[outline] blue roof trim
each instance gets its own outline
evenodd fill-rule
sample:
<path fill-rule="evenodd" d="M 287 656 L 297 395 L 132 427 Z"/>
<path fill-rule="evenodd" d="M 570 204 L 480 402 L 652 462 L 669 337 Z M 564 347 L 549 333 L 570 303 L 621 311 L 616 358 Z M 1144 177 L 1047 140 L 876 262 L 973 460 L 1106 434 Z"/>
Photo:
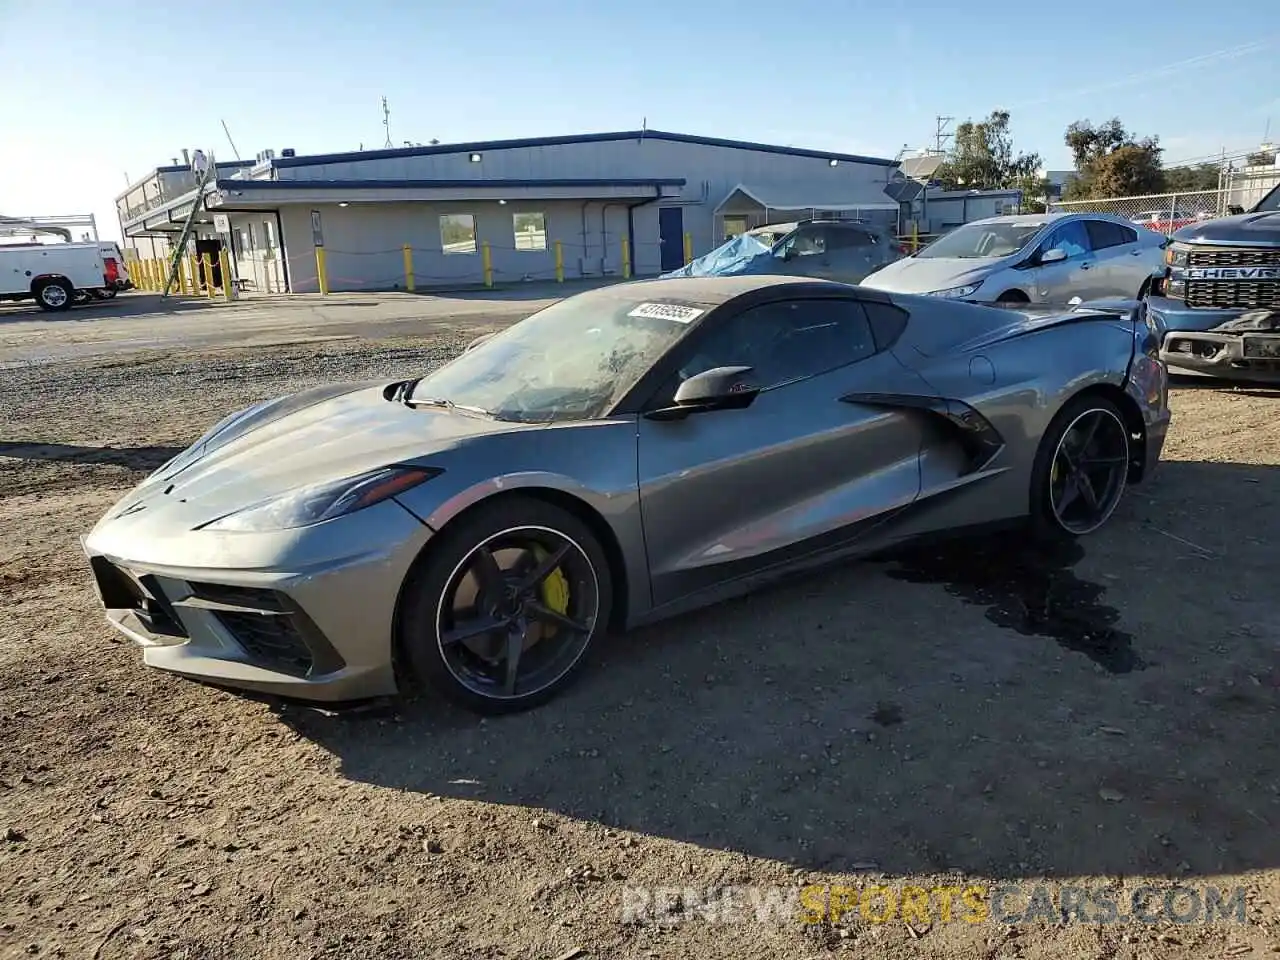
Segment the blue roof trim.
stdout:
<path fill-rule="evenodd" d="M 239 180 L 217 180 L 218 190 L 248 190 L 365 189 L 434 189 L 544 187 L 572 188 L 577 187 L 640 187 L 685 186 L 685 178 L 657 178 L 625 179 L 473 179 L 433 180 L 411 179 Z"/>
<path fill-rule="evenodd" d="M 825 160 L 834 160 L 891 167 L 899 165 L 896 160 L 743 141 L 652 130 L 646 130 L 473 142 L 430 146 L 361 151 L 278 158 L 271 160 L 275 168 L 297 167 L 368 160 L 390 159 L 537 147 L 651 139 L 708 146 L 713 146 Z"/>

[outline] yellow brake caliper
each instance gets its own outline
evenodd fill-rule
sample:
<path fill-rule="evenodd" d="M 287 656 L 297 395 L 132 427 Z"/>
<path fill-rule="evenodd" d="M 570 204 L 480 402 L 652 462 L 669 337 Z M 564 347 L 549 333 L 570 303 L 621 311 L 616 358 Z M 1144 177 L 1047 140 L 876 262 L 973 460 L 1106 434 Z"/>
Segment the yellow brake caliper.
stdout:
<path fill-rule="evenodd" d="M 570 590 L 568 582 L 562 570 L 558 566 L 543 582 L 540 589 L 541 600 L 550 610 L 563 615 L 567 614 L 570 597 Z M 547 557 L 547 553 L 540 547 L 534 546 L 534 552 L 539 563 Z"/>

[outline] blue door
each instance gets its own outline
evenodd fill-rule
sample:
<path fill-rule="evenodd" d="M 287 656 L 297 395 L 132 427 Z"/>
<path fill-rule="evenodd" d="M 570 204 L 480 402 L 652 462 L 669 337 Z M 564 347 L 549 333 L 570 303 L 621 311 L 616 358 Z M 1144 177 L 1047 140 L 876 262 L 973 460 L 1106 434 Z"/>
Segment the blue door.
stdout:
<path fill-rule="evenodd" d="M 661 270 L 665 272 L 680 268 L 684 263 L 683 220 L 683 210 L 679 207 L 661 207 L 659 211 L 659 227 L 661 258 Z"/>

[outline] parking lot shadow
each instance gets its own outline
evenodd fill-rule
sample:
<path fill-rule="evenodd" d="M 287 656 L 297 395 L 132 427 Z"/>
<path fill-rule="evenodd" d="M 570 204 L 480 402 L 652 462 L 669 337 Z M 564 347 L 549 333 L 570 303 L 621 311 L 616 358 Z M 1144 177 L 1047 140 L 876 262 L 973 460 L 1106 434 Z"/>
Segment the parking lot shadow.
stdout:
<path fill-rule="evenodd" d="M 1013 537 L 972 539 L 907 551 L 892 559 L 846 565 L 607 642 L 577 685 L 537 711 L 484 720 L 423 698 L 378 712 L 334 717 L 291 706 L 279 708 L 283 720 L 339 757 L 345 777 L 398 790 L 525 806 L 616 827 L 839 873 L 871 862 L 892 875 L 954 870 L 995 877 L 1157 874 L 1190 877 L 1280 865 L 1280 746 L 1275 719 L 1280 696 L 1280 613 L 1272 548 L 1280 529 L 1280 469 L 1264 465 L 1174 462 L 1128 496 L 1110 526 L 1072 551 L 1037 550 Z"/>

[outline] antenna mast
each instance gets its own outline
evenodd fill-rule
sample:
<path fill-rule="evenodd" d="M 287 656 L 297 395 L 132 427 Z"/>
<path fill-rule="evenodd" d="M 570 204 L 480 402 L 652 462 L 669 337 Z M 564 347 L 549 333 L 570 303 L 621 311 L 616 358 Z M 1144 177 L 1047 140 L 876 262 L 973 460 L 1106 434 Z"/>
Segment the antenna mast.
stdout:
<path fill-rule="evenodd" d="M 384 94 L 382 98 L 383 123 L 386 136 L 385 141 L 385 148 L 390 150 L 393 146 L 389 129 L 389 117 L 390 113 L 387 98 Z"/>
<path fill-rule="evenodd" d="M 949 125 L 953 122 L 955 118 L 950 116 L 936 116 L 935 121 L 935 152 L 939 154 L 945 154 L 947 151 L 947 143 L 954 138 L 954 134 L 949 130 Z"/>

